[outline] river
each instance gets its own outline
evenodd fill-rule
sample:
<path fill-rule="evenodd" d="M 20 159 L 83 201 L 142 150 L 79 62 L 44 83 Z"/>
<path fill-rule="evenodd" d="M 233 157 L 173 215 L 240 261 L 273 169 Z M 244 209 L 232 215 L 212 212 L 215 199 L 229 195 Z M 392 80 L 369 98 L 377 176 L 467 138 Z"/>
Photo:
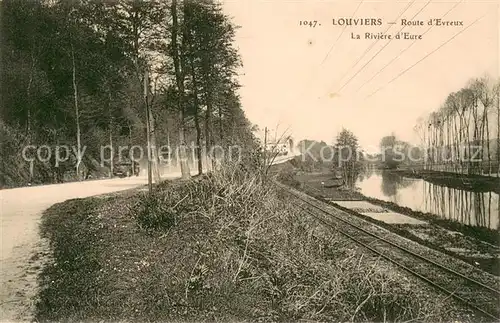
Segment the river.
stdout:
<path fill-rule="evenodd" d="M 442 218 L 460 222 L 468 225 L 486 227 L 492 229 L 499 229 L 499 209 L 500 199 L 498 194 L 493 192 L 476 192 L 446 187 L 433 184 L 421 179 L 415 179 L 403 177 L 395 174 L 381 171 L 368 171 L 359 177 L 356 186 L 360 189 L 360 193 L 366 196 L 394 203 L 413 210 L 427 213 L 431 213 Z"/>

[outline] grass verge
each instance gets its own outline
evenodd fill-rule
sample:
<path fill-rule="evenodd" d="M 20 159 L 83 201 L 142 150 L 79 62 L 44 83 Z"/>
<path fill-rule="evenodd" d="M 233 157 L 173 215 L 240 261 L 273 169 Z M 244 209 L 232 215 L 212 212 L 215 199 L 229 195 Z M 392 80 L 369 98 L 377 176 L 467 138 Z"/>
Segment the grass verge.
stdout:
<path fill-rule="evenodd" d="M 454 303 L 403 274 L 391 265 L 365 253 L 349 241 L 319 224 L 299 211 L 293 204 L 271 185 L 262 183 L 261 178 L 232 167 L 225 167 L 219 172 L 188 181 L 169 182 L 158 185 L 152 197 L 146 197 L 143 192 L 133 191 L 111 197 L 69 201 L 50 208 L 43 216 L 42 232 L 50 241 L 53 252 L 53 261 L 45 267 L 41 277 L 42 290 L 35 315 L 38 321 L 171 321 L 292 321 L 303 320 L 326 321 L 388 321 L 428 320 L 437 321 L 468 317 Z"/>

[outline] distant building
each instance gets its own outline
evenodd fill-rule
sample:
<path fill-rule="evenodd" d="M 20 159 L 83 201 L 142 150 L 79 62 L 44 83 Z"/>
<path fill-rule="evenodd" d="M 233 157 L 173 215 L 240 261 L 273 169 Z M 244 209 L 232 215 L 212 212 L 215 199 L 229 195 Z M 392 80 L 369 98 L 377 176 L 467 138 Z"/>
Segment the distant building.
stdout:
<path fill-rule="evenodd" d="M 288 144 L 286 143 L 267 143 L 266 147 L 266 151 L 273 153 L 284 154 L 288 154 L 288 153 L 290 150 L 290 148 Z"/>
<path fill-rule="evenodd" d="M 267 142 L 265 146 L 265 150 L 271 153 L 277 153 L 280 155 L 286 155 L 289 153 L 293 153 L 294 149 L 294 143 L 292 138 L 289 138 L 285 140 L 273 141 Z"/>

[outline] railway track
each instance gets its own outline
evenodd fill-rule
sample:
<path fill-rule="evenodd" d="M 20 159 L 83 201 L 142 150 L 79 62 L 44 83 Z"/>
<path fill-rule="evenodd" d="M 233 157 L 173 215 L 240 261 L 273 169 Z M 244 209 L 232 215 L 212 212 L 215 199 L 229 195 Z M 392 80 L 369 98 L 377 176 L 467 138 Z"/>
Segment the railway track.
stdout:
<path fill-rule="evenodd" d="M 338 209 L 334 213 L 325 208 L 324 203 L 302 192 L 297 191 L 280 183 L 275 183 L 281 188 L 295 198 L 294 202 L 302 209 L 327 227 L 332 228 L 353 241 L 408 272 L 449 296 L 461 302 L 488 321 L 498 321 L 500 316 L 499 304 L 500 294 L 499 290 L 464 274 L 441 264 L 404 246 L 389 240 L 387 236 L 395 234 L 388 231 L 385 233 L 373 232 L 345 219 L 353 216 L 342 210 Z"/>

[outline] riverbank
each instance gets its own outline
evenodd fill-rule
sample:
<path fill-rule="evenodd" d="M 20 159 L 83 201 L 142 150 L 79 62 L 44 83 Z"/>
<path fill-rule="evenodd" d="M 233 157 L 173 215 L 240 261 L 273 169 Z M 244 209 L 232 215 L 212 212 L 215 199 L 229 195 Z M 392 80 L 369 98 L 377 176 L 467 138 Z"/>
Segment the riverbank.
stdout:
<path fill-rule="evenodd" d="M 447 220 L 430 213 L 423 213 L 392 203 L 368 197 L 357 191 L 348 190 L 342 187 L 334 187 L 339 184 L 339 180 L 333 178 L 328 171 L 313 173 L 298 171 L 292 167 L 281 169 L 280 179 L 283 183 L 299 189 L 310 195 L 331 203 L 337 201 L 363 200 L 391 211 L 412 217 L 427 222 L 423 225 L 389 224 L 344 208 L 336 203 L 337 207 L 370 221 L 417 242 L 455 257 L 477 266 L 490 273 L 496 275 L 500 275 L 500 252 L 499 247 L 500 235 L 498 231 L 483 227 L 470 226 L 454 221 Z"/>
<path fill-rule="evenodd" d="M 164 183 L 155 188 L 154 196 L 148 198 L 142 189 L 86 199 L 71 200 L 51 207 L 43 216 L 42 233 L 50 242 L 53 260 L 44 267 L 40 280 L 42 288 L 37 306 L 36 320 L 41 321 L 120 321 L 281 321 L 313 320 L 318 321 L 374 321 L 449 320 L 472 321 L 468 311 L 416 279 L 377 257 L 367 254 L 365 250 L 306 216 L 273 186 L 262 182 L 258 178 L 235 169 L 228 169 L 223 172 L 186 181 L 173 181 Z"/>
<path fill-rule="evenodd" d="M 422 170 L 415 172 L 408 170 L 399 170 L 387 170 L 388 172 L 402 176 L 412 178 L 416 178 L 425 180 L 433 184 L 439 185 L 462 190 L 480 192 L 494 192 L 500 195 L 500 178 L 498 177 L 475 175 L 474 174 L 470 175 L 448 172 L 444 172 L 429 170 Z"/>

